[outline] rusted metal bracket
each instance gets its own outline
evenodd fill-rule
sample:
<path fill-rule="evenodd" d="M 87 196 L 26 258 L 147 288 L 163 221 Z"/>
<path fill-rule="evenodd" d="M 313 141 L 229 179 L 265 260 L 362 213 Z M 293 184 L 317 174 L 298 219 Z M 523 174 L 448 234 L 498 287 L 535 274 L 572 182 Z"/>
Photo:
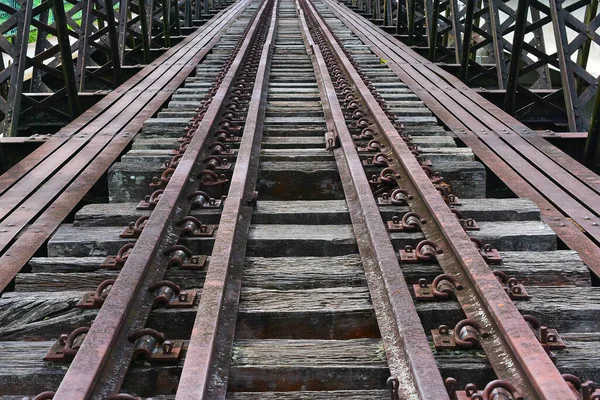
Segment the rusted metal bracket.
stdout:
<path fill-rule="evenodd" d="M 493 248 L 488 244 L 484 244 L 480 239 L 476 238 L 470 238 L 471 240 L 476 246 L 485 261 L 489 264 L 499 264 L 502 262 L 502 258 L 497 250 Z"/>
<path fill-rule="evenodd" d="M 163 171 L 161 177 L 156 177 L 156 176 L 152 178 L 152 182 L 149 185 L 150 188 L 157 189 L 162 189 L 166 187 L 171 177 L 175 171 L 175 169 L 173 168 L 168 168 Z"/>
<path fill-rule="evenodd" d="M 456 206 L 461 205 L 461 203 L 458 197 L 451 192 L 451 189 L 449 185 L 443 183 L 439 185 L 435 185 L 435 187 L 438 191 L 448 206 Z"/>
<path fill-rule="evenodd" d="M 561 338 L 556 329 L 551 329 L 545 326 L 541 325 L 538 319 L 531 315 L 522 315 L 526 322 L 527 321 L 535 335 L 538 339 L 540 343 L 545 349 L 550 350 L 561 350 L 567 347 L 563 340 Z"/>
<path fill-rule="evenodd" d="M 99 309 L 104 302 L 111 288 L 115 281 L 115 279 L 107 279 L 99 284 L 96 290 L 97 291 L 85 293 L 83 297 L 76 305 L 77 308 L 92 309 Z"/>
<path fill-rule="evenodd" d="M 379 152 L 383 152 L 386 150 L 385 146 L 375 139 L 373 139 L 368 142 L 366 146 L 357 146 L 357 151 L 360 153 Z"/>
<path fill-rule="evenodd" d="M 230 181 L 223 174 L 219 175 L 213 171 L 209 169 L 204 169 L 206 170 L 201 171 L 198 177 L 201 181 L 204 186 L 208 187 L 223 186 Z"/>
<path fill-rule="evenodd" d="M 464 218 L 461 212 L 458 210 L 454 208 L 450 208 L 450 211 L 455 214 L 461 225 L 465 230 L 466 231 L 479 231 L 480 229 L 476 221 L 472 218 Z"/>
<path fill-rule="evenodd" d="M 197 295 L 197 290 L 190 290 L 182 291 L 178 285 L 168 280 L 162 280 L 164 281 L 159 281 L 152 285 L 149 289 L 150 292 L 154 292 L 155 296 L 153 304 L 153 309 L 162 306 L 166 308 L 190 308 L 194 306 Z"/>
<path fill-rule="evenodd" d="M 136 239 L 139 237 L 147 222 L 150 216 L 143 216 L 138 218 L 135 222 L 131 222 L 128 227 L 124 228 L 123 232 L 120 235 L 121 238 Z"/>
<path fill-rule="evenodd" d="M 236 143 L 240 141 L 241 137 L 232 134 L 228 131 L 224 129 L 220 130 L 215 133 L 216 139 L 218 142 L 227 143 Z"/>
<path fill-rule="evenodd" d="M 164 192 L 165 191 L 161 189 L 155 191 L 150 195 L 146 196 L 144 200 L 143 200 L 137 205 L 136 209 L 141 210 L 153 210 L 156 206 L 157 205 L 160 198 Z"/>
<path fill-rule="evenodd" d="M 458 390 L 458 384 L 455 378 L 450 377 L 445 380 L 445 383 L 450 399 L 455 400 L 484 400 L 503 399 L 524 400 L 524 398 L 516 388 L 509 382 L 505 380 L 495 380 L 488 383 L 482 392 L 479 392 L 475 384 L 470 383 L 465 386 L 465 391 Z"/>
<path fill-rule="evenodd" d="M 462 290 L 463 287 L 454 276 L 447 274 L 441 274 L 436 277 L 431 284 L 427 284 L 426 279 L 423 278 L 419 279 L 419 284 L 413 284 L 413 288 L 415 293 L 415 298 L 418 300 L 447 300 L 454 296 L 454 290 Z"/>
<path fill-rule="evenodd" d="M 79 327 L 70 334 L 62 334 L 52 347 L 49 350 L 43 359 L 44 361 L 55 362 L 67 362 L 72 360 L 76 354 L 90 328 L 88 327 Z"/>
<path fill-rule="evenodd" d="M 226 145 L 220 142 L 215 142 L 208 146 L 208 147 L 211 151 L 212 156 L 213 155 L 221 155 L 219 156 L 228 155 L 232 156 L 236 154 L 235 153 L 231 148 L 229 145 Z"/>
<path fill-rule="evenodd" d="M 325 144 L 326 150 L 330 150 L 331 151 L 338 147 L 339 147 L 339 138 L 337 132 L 334 131 L 336 130 L 330 130 L 325 133 Z"/>
<path fill-rule="evenodd" d="M 182 226 L 181 237 L 212 237 L 215 231 L 215 226 L 203 224 L 200 220 L 193 216 L 187 216 L 182 219 L 178 224 Z"/>
<path fill-rule="evenodd" d="M 203 163 L 205 164 L 205 168 L 211 170 L 227 171 L 231 170 L 232 164 L 228 162 L 228 158 L 224 158 L 214 155 L 204 158 Z"/>
<path fill-rule="evenodd" d="M 414 263 L 432 261 L 436 260 L 438 254 L 442 253 L 442 250 L 437 248 L 437 245 L 433 242 L 429 240 L 423 240 L 417 244 L 417 245 L 413 250 L 412 246 L 408 245 L 402 250 L 399 250 L 399 257 L 401 263 Z"/>
<path fill-rule="evenodd" d="M 582 400 L 600 400 L 600 391 L 596 383 L 590 380 L 583 382 L 576 376 L 571 374 L 562 374 L 563 379 L 565 380 L 573 392 L 576 397 Z"/>
<path fill-rule="evenodd" d="M 135 244 L 136 243 L 128 243 L 121 247 L 116 256 L 107 256 L 104 261 L 100 266 L 100 268 L 117 269 L 121 269 L 125 263 Z"/>
<path fill-rule="evenodd" d="M 387 167 L 390 160 L 388 158 L 384 153 L 379 153 L 375 155 L 376 156 L 366 158 L 363 162 L 362 162 L 364 166 L 370 166 Z"/>
<path fill-rule="evenodd" d="M 39 394 L 33 398 L 29 397 L 25 397 L 21 400 L 53 400 L 55 395 L 55 392 L 51 391 L 46 391 Z"/>
<path fill-rule="evenodd" d="M 204 191 L 195 191 L 188 199 L 192 200 L 192 209 L 196 208 L 196 209 L 200 208 L 204 209 L 211 208 L 221 208 L 222 204 L 222 199 L 218 200 L 211 197 Z"/>
<path fill-rule="evenodd" d="M 391 221 L 387 221 L 387 224 L 389 232 L 412 232 L 421 231 L 421 225 L 426 223 L 426 220 L 422 218 L 417 214 L 413 212 L 408 212 L 401 218 L 397 216 L 393 216 Z"/>
<path fill-rule="evenodd" d="M 485 332 L 482 325 L 472 319 L 464 319 L 457 323 L 454 329 L 449 329 L 446 325 L 442 325 L 437 329 L 432 330 L 432 338 L 436 349 L 441 350 L 470 349 L 478 345 L 480 338 L 487 338 L 490 333 Z"/>
<path fill-rule="evenodd" d="M 393 187 L 397 185 L 396 181 L 400 176 L 393 168 L 387 167 L 382 170 L 379 175 L 374 174 L 369 181 L 369 183 L 371 186 L 372 190 L 377 191 L 381 190 L 386 187 Z"/>
<path fill-rule="evenodd" d="M 378 197 L 378 205 L 386 205 L 405 206 L 408 204 L 408 200 L 412 199 L 412 195 L 410 195 L 408 191 L 399 188 L 396 189 L 390 194 L 386 192 L 382 193 L 380 197 Z"/>
<path fill-rule="evenodd" d="M 529 296 L 524 286 L 518 282 L 516 278 L 512 277 L 508 277 L 504 272 L 496 269 L 493 273 L 503 285 L 506 292 L 512 300 L 523 300 L 528 299 L 532 296 Z"/>
<path fill-rule="evenodd" d="M 149 362 L 173 362 L 179 360 L 184 343 L 183 340 L 166 340 L 165 335 L 153 329 L 145 328 L 134 332 L 128 336 L 128 340 L 135 343 L 135 347 L 132 359 L 136 360 L 142 357 Z"/>
<path fill-rule="evenodd" d="M 377 133 L 372 130 L 372 129 L 367 127 L 362 130 L 360 134 L 356 135 L 352 135 L 353 140 L 372 140 Z"/>
<path fill-rule="evenodd" d="M 183 269 L 190 269 L 194 270 L 201 269 L 206 265 L 207 256 L 203 255 L 193 255 L 191 251 L 187 247 L 180 245 L 174 245 L 165 251 L 164 254 L 170 256 L 168 268 L 173 268 L 175 267 Z"/>

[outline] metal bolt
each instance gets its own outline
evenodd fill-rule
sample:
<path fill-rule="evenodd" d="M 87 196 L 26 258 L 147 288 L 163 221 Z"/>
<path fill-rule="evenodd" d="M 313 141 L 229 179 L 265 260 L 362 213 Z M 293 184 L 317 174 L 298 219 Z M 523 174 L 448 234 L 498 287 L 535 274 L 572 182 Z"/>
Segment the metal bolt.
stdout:
<path fill-rule="evenodd" d="M 165 354 L 169 354 L 171 353 L 173 348 L 173 344 L 172 341 L 165 341 L 162 346 L 163 353 Z"/>

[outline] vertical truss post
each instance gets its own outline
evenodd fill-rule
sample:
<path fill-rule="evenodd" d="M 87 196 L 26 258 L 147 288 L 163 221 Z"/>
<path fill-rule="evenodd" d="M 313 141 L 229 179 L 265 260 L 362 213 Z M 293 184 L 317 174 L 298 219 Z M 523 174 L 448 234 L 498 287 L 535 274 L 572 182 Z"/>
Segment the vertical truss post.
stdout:
<path fill-rule="evenodd" d="M 407 12 L 408 16 L 408 37 L 407 44 L 411 47 L 414 43 L 415 20 L 416 6 L 416 0 L 407 0 L 408 4 Z"/>
<path fill-rule="evenodd" d="M 181 36 L 181 26 L 180 15 L 179 0 L 171 0 L 169 7 L 169 11 L 170 15 L 174 10 L 174 18 L 175 34 L 179 36 Z"/>
<path fill-rule="evenodd" d="M 548 64 L 545 64 L 538 69 L 538 78 L 531 88 L 551 88 L 552 86 L 550 77 L 550 73 Z M 534 37 L 531 44 L 543 54 L 546 54 L 546 45 L 543 31 L 542 26 L 538 28 L 533 30 Z M 541 19 L 540 10 L 533 6 L 530 8 L 532 19 L 532 24 L 538 23 Z"/>
<path fill-rule="evenodd" d="M 468 79 L 468 69 L 470 57 L 470 50 L 472 39 L 472 34 L 475 4 L 475 0 L 467 0 L 466 9 L 465 21 L 464 28 L 461 61 L 460 73 L 459 77 L 462 81 L 466 83 Z"/>
<path fill-rule="evenodd" d="M 387 26 L 391 26 L 392 24 L 392 9 L 391 0 L 384 0 L 384 25 Z"/>
<path fill-rule="evenodd" d="M 433 0 L 433 18 L 431 19 L 430 26 L 429 43 L 430 41 L 429 50 L 429 57 L 430 61 L 435 62 L 436 60 L 437 41 L 438 31 L 438 18 L 439 12 L 440 0 Z"/>
<path fill-rule="evenodd" d="M 185 0 L 184 11 L 184 16 L 185 14 L 184 21 L 184 26 L 187 27 L 191 27 L 192 25 L 192 7 L 191 0 Z"/>
<path fill-rule="evenodd" d="M 148 24 L 148 20 L 146 0 L 138 0 L 138 5 L 140 21 L 141 35 L 143 54 L 143 59 L 145 64 L 148 64 L 150 59 L 150 36 Z M 153 1 L 149 0 L 147 1 Z"/>
<path fill-rule="evenodd" d="M 195 0 L 194 5 L 194 15 L 193 19 L 197 21 L 198 20 L 200 20 L 203 10 L 203 1 L 201 0 Z"/>
<path fill-rule="evenodd" d="M 566 30 L 564 11 L 562 8 L 562 0 L 550 0 L 549 2 L 553 28 L 556 42 L 557 52 L 565 102 L 569 130 L 575 132 L 583 130 L 583 122 L 578 108 L 578 98 L 575 83 L 575 75 L 570 57 L 569 46 Z"/>
<path fill-rule="evenodd" d="M 122 81 L 121 61 L 119 55 L 118 37 L 115 23 L 113 0 L 104 0 L 106 14 L 108 34 L 114 77 L 115 87 L 117 87 Z M 127 30 L 127 22 L 126 18 L 122 27 L 124 36 Z"/>
<path fill-rule="evenodd" d="M 397 0 L 397 6 L 396 31 L 396 35 L 400 35 L 402 27 L 402 22 L 401 24 L 402 18 L 402 5 L 401 7 L 402 2 L 401 0 Z"/>
<path fill-rule="evenodd" d="M 529 6 L 529 0 L 519 0 L 518 2 L 514 36 L 513 38 L 512 51 L 507 82 L 504 105 L 504 110 L 511 115 L 514 110 L 514 106 L 516 99 L 516 94 L 518 85 L 519 73 L 519 69 L 521 61 L 521 57 L 523 46 Z"/>
<path fill-rule="evenodd" d="M 461 31 L 460 13 L 458 5 L 458 0 L 449 0 L 449 12 L 452 24 L 452 30 L 454 37 L 455 57 L 456 63 L 460 63 L 462 54 Z"/>
<path fill-rule="evenodd" d="M 7 101 L 9 108 L 5 116 L 3 123 L 6 136 L 17 136 L 19 116 L 21 109 L 21 103 L 24 75 L 26 64 L 28 41 L 30 31 L 32 14 L 32 1 L 26 0 L 21 0 L 19 4 L 20 9 L 17 13 L 17 34 L 14 40 L 14 53 L 12 54 L 13 64 L 7 68 L 12 68 L 10 83 L 8 91 Z"/>
<path fill-rule="evenodd" d="M 376 19 L 381 19 L 381 0 L 373 0 L 375 1 L 375 5 L 373 18 Z"/>
<path fill-rule="evenodd" d="M 600 174 L 600 78 L 599 78 L 596 92 L 594 108 L 593 107 L 592 116 L 590 122 L 590 127 L 586 142 L 584 153 L 584 164 L 595 172 Z"/>
<path fill-rule="evenodd" d="M 8 96 L 8 86 L 6 81 L 2 81 L 4 82 L 0 82 L 0 94 L 1 98 L 6 99 Z M 4 57 L 0 57 L 0 71 L 4 71 L 7 67 L 4 61 Z M 3 122 L 1 125 L 0 123 L 0 128 L 2 128 L 2 127 Z"/>
<path fill-rule="evenodd" d="M 487 0 L 488 4 L 489 26 L 492 37 L 492 49 L 496 66 L 496 76 L 498 83 L 498 89 L 503 89 L 507 78 L 506 73 L 506 65 L 504 55 L 504 39 L 502 36 L 502 26 L 500 19 L 498 8 L 499 8 L 499 2 L 503 4 L 502 0 Z"/>
<path fill-rule="evenodd" d="M 434 14 L 434 8 L 433 0 L 423 0 L 424 9 L 425 25 L 426 34 L 427 40 L 427 44 L 430 48 L 432 41 L 432 37 L 430 36 L 432 27 L 433 24 L 438 22 L 439 15 Z"/>
<path fill-rule="evenodd" d="M 591 46 L 591 40 L 587 39 L 579 51 L 577 64 L 584 69 L 586 69 L 589 57 Z M 589 25 L 596 15 L 598 8 L 598 0 L 591 0 L 587 6 L 584 18 L 584 24 Z M 577 90 L 578 94 L 582 93 L 584 88 L 584 82 L 578 75 L 577 80 Z"/>
<path fill-rule="evenodd" d="M 170 0 L 162 0 L 162 6 L 163 24 L 164 46 L 169 47 L 171 46 L 170 35 Z"/>
<path fill-rule="evenodd" d="M 43 74 L 39 67 L 34 63 L 32 73 L 32 77 L 30 81 L 30 86 L 29 90 L 32 92 L 37 92 L 41 91 L 44 86 L 42 80 L 42 76 Z M 40 29 L 38 29 L 36 40 L 35 51 L 35 55 L 42 53 L 46 47 L 46 43 L 47 31 Z M 49 10 L 45 8 L 39 15 L 39 19 L 40 23 L 44 24 L 48 24 L 49 20 Z"/>
<path fill-rule="evenodd" d="M 75 71 L 75 75 L 78 83 L 78 90 L 82 92 L 85 88 L 86 67 L 90 65 L 90 55 L 91 47 L 89 44 L 89 39 L 93 32 L 93 14 L 94 0 L 83 0 L 81 25 L 80 27 L 79 44 L 77 60 L 77 66 Z M 35 54 L 38 54 L 37 49 Z M 38 32 L 39 35 L 42 32 Z"/>
<path fill-rule="evenodd" d="M 66 90 L 68 97 L 69 109 L 72 117 L 76 117 L 80 114 L 81 106 L 80 108 L 79 98 L 72 59 L 71 50 L 67 25 L 67 20 L 63 0 L 52 0 L 54 16 L 56 27 L 57 36 L 61 57 L 61 67 L 64 77 Z"/>

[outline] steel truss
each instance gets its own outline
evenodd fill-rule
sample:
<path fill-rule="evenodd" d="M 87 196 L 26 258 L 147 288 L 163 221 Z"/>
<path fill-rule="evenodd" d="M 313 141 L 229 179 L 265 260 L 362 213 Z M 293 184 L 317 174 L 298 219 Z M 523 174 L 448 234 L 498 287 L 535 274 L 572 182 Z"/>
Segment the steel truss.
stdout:
<path fill-rule="evenodd" d="M 552 123 L 575 133 L 589 130 L 598 79 L 587 70 L 592 45 L 600 46 L 598 0 L 577 0 L 566 3 L 560 0 L 520 0 L 512 6 L 507 0 L 402 0 L 393 5 L 387 0 L 351 0 L 351 6 L 398 34 L 407 44 L 423 47 L 429 60 L 457 66 L 461 79 L 471 86 L 484 86 L 488 89 L 501 90 L 505 96 L 504 107 L 506 111 L 525 121 Z M 393 7 L 396 18 L 387 12 L 387 7 Z M 582 13 L 584 18 L 577 18 L 575 13 Z"/>
<path fill-rule="evenodd" d="M 9 16 L 0 27 L 0 120 L 0 132 L 7 136 L 17 136 L 21 121 L 41 121 L 45 124 L 63 125 L 81 113 L 85 102 L 82 96 L 98 91 L 114 89 L 126 79 L 125 67 L 149 63 L 157 56 L 156 51 L 174 44 L 176 37 L 186 33 L 186 29 L 199 24 L 200 19 L 221 6 L 221 0 L 41 0 L 36 6 L 33 0 L 18 0 L 15 8 L 0 2 L 0 11 Z"/>

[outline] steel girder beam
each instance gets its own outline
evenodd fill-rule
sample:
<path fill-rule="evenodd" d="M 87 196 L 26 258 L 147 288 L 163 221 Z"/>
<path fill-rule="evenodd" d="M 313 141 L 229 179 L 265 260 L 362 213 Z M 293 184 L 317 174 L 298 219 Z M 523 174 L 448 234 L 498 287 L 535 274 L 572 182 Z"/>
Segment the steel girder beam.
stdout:
<path fill-rule="evenodd" d="M 0 28 L 0 132 L 6 136 L 16 136 L 19 125 L 19 116 L 34 111 L 42 117 L 52 115 L 54 120 L 71 121 L 81 110 L 78 100 L 78 92 L 112 89 L 123 82 L 122 66 L 148 63 L 151 59 L 150 50 L 165 48 L 173 35 L 180 35 L 183 27 L 191 27 L 195 20 L 201 19 L 203 0 L 38 0 L 18 0 L 17 6 L 12 7 L 2 2 L 0 8 L 8 17 Z M 41 100 L 27 93 L 53 93 Z M 60 98 L 67 98 L 69 109 L 60 108 L 55 104 L 65 104 Z"/>

